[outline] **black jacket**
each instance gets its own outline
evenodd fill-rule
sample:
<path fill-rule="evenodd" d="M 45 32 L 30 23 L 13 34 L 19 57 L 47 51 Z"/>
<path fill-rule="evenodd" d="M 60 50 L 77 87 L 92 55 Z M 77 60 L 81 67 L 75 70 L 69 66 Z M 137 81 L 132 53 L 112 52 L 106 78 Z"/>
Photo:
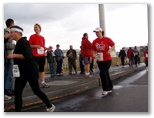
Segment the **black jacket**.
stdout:
<path fill-rule="evenodd" d="M 119 54 L 119 57 L 123 58 L 127 57 L 126 56 L 125 50 L 121 50 Z"/>

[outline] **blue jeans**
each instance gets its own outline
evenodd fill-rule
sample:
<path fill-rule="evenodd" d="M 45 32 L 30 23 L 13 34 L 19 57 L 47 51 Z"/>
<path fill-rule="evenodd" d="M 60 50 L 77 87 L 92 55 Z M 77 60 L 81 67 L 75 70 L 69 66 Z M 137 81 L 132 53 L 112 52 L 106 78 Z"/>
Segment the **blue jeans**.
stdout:
<path fill-rule="evenodd" d="M 57 61 L 57 67 L 56 74 L 58 74 L 59 72 L 59 75 L 62 71 L 62 61 Z"/>
<path fill-rule="evenodd" d="M 50 72 L 51 76 L 54 76 L 55 75 L 54 68 L 54 63 L 49 63 Z"/>
<path fill-rule="evenodd" d="M 12 90 L 12 86 L 13 82 L 12 83 L 13 75 L 12 69 L 13 67 L 13 62 L 14 64 L 13 59 L 7 59 L 4 61 L 6 61 L 4 69 L 4 91 Z"/>

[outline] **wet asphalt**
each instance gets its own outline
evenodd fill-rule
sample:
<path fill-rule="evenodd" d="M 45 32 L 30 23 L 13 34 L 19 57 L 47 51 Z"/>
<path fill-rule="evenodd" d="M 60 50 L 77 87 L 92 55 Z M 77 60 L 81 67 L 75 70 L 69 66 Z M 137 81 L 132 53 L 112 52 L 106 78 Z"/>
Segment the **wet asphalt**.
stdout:
<path fill-rule="evenodd" d="M 98 87 L 79 94 L 68 97 L 54 101 L 52 102 L 55 104 L 56 108 L 55 112 L 147 112 L 149 111 L 148 100 L 148 71 L 144 70 L 139 72 L 132 74 L 134 75 L 125 76 L 113 82 L 114 84 L 114 89 L 112 93 L 106 96 L 102 96 L 102 87 Z M 23 112 L 45 112 L 46 110 L 44 104 L 37 104 L 39 105 L 32 106 L 28 108 L 23 109 Z"/>

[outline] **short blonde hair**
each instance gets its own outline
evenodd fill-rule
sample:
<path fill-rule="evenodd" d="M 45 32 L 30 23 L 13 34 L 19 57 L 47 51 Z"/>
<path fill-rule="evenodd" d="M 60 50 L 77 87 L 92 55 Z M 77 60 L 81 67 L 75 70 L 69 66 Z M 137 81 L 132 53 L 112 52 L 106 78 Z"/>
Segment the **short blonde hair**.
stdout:
<path fill-rule="evenodd" d="M 37 23 L 33 26 L 38 26 L 41 32 L 41 25 Z"/>

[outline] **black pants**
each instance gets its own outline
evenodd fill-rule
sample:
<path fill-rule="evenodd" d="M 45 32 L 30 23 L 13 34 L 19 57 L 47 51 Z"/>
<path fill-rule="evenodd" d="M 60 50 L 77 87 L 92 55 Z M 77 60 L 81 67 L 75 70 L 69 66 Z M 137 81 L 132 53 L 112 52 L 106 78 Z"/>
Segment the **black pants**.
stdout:
<path fill-rule="evenodd" d="M 28 81 L 30 85 L 34 94 L 36 95 L 46 104 L 47 108 L 52 107 L 52 106 L 46 95 L 40 90 L 39 86 L 38 79 L 34 78 L 28 78 L 30 79 L 23 78 L 19 77 L 21 78 L 16 78 L 15 83 L 15 102 L 14 100 L 15 104 L 15 110 L 16 112 L 20 112 L 21 110 L 23 101 L 22 100 L 22 93 L 25 86 Z"/>
<path fill-rule="evenodd" d="M 135 58 L 135 65 L 139 64 L 138 63 L 138 56 L 135 56 L 134 60 Z"/>
<path fill-rule="evenodd" d="M 107 61 L 101 62 L 97 62 L 98 64 L 98 65 L 100 72 L 100 76 L 102 84 L 102 87 L 104 91 L 108 91 L 113 89 L 113 85 L 110 78 L 109 73 L 109 69 L 111 65 L 111 60 Z"/>
<path fill-rule="evenodd" d="M 92 61 L 90 65 L 90 70 L 93 74 L 93 69 L 94 59 L 92 59 Z"/>
<path fill-rule="evenodd" d="M 145 60 L 145 64 L 147 68 L 148 66 L 148 60 Z"/>
<path fill-rule="evenodd" d="M 124 61 L 125 57 L 121 57 L 121 62 L 124 67 Z"/>

